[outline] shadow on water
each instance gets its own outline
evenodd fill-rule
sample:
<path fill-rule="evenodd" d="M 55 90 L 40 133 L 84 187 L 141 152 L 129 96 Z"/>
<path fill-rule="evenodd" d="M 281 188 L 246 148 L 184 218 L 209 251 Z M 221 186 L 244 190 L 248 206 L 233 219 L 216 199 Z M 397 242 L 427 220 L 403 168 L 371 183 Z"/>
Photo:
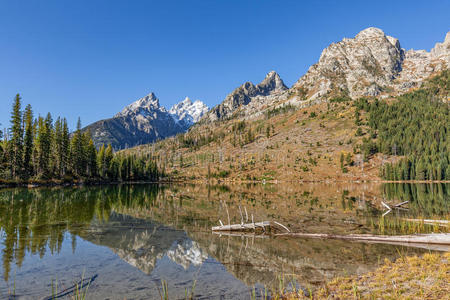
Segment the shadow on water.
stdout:
<path fill-rule="evenodd" d="M 303 287 L 314 288 L 339 275 L 361 274 L 374 269 L 386 258 L 394 259 L 400 255 L 423 253 L 427 250 L 379 244 L 350 243 L 345 241 L 279 238 L 237 237 L 212 235 L 210 229 L 220 219 L 225 222 L 240 222 L 239 206 L 243 207 L 257 220 L 277 220 L 297 231 L 320 233 L 371 233 L 379 228 L 379 211 L 376 204 L 381 199 L 391 202 L 410 201 L 408 216 L 449 218 L 449 185 L 386 184 L 312 185 L 246 185 L 223 186 L 181 185 L 168 186 L 148 185 L 132 185 L 97 187 L 14 189 L 0 191 L 0 232 L 3 282 L 0 286 L 0 293 L 6 293 L 11 286 L 11 280 L 27 281 L 33 278 L 35 285 L 27 284 L 23 291 L 25 295 L 48 294 L 52 276 L 59 276 L 69 287 L 73 274 L 86 268 L 93 274 L 100 274 L 90 293 L 99 297 L 114 295 L 120 298 L 122 294 L 137 298 L 156 297 L 158 284 L 164 279 L 169 283 L 169 289 L 181 297 L 196 282 L 195 296 L 235 298 L 249 298 L 249 286 L 277 287 L 280 274 L 291 278 Z M 48 259 L 52 259 L 52 269 L 44 272 L 42 265 Z M 13 269 L 17 277 L 10 279 Z M 395 232 L 398 228 L 394 226 L 389 232 Z"/>

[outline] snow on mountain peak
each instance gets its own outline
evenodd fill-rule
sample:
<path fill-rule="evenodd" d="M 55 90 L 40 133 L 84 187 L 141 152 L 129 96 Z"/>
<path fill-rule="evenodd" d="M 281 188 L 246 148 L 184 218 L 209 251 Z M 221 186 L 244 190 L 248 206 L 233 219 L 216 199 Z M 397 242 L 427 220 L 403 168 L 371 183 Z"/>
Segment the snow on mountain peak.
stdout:
<path fill-rule="evenodd" d="M 165 111 L 167 110 L 165 108 L 160 106 L 159 101 L 159 100 L 153 92 L 146 96 L 142 98 L 141 98 L 125 107 L 122 111 L 115 115 L 117 116 L 121 116 L 134 115 L 150 113 L 156 110 Z"/>
<path fill-rule="evenodd" d="M 209 109 L 202 101 L 198 100 L 192 102 L 188 96 L 184 100 L 173 106 L 169 111 L 173 118 L 178 122 L 182 122 L 188 127 L 199 121 L 200 119 Z"/>

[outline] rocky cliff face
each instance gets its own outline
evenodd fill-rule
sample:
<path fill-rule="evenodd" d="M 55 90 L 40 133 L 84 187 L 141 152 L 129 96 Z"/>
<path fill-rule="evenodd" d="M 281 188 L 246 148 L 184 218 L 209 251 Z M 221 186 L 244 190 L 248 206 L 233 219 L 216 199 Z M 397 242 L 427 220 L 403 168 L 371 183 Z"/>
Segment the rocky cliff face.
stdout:
<path fill-rule="evenodd" d="M 309 68 L 306 74 L 302 77 L 288 90 L 277 73 L 273 71 L 269 73 L 263 81 L 257 86 L 248 81 L 228 95 L 223 102 L 215 107 L 202 119 L 207 122 L 228 119 L 232 117 L 245 118 L 257 116 L 267 110 L 283 106 L 288 104 L 301 106 L 336 97 L 345 97 L 356 98 L 366 96 L 396 95 L 406 92 L 412 88 L 420 87 L 422 81 L 442 70 L 450 67 L 450 31 L 446 36 L 443 43 L 439 43 L 429 52 L 422 50 L 406 50 L 402 48 L 398 39 L 385 34 L 381 29 L 370 27 L 360 32 L 353 38 L 345 38 L 341 41 L 332 44 L 323 51 L 318 62 Z"/>
<path fill-rule="evenodd" d="M 292 90 L 305 99 L 327 99 L 337 96 L 348 96 L 352 98 L 363 96 L 376 96 L 382 94 L 402 93 L 413 87 L 419 86 L 420 82 L 437 72 L 449 66 L 450 50 L 450 33 L 447 33 L 444 43 L 439 43 L 429 52 L 422 50 L 404 50 L 401 46 L 399 40 L 386 34 L 380 29 L 371 27 L 364 30 L 351 39 L 345 38 L 340 42 L 332 44 L 322 52 L 318 63 L 310 67 L 306 74 L 295 83 Z"/>
<path fill-rule="evenodd" d="M 250 82 L 247 82 L 242 85 L 229 94 L 222 103 L 211 109 L 211 111 L 206 114 L 205 120 L 212 121 L 220 120 L 229 118 L 240 108 L 247 106 L 253 102 L 259 102 L 265 104 L 270 103 L 278 97 L 285 94 L 288 89 L 283 82 L 280 77 L 276 72 L 272 71 L 267 74 L 264 80 L 260 83 L 256 85 Z"/>
<path fill-rule="evenodd" d="M 90 131 L 95 145 L 98 147 L 102 145 L 111 144 L 115 150 L 117 150 L 148 143 L 184 132 L 198 120 L 208 108 L 201 101 L 191 102 L 186 100 L 174 106 L 170 112 L 159 104 L 159 100 L 154 93 L 150 94 L 134 102 L 126 107 L 112 118 L 98 121 L 82 129 Z"/>
<path fill-rule="evenodd" d="M 418 87 L 423 80 L 440 71 L 450 67 L 450 32 L 448 32 L 443 42 L 444 43 L 436 43 L 435 47 L 429 52 L 422 50 L 412 50 L 405 51 L 405 57 L 402 71 L 399 77 L 394 82 L 394 87 L 399 91 L 403 92 L 410 88 Z"/>

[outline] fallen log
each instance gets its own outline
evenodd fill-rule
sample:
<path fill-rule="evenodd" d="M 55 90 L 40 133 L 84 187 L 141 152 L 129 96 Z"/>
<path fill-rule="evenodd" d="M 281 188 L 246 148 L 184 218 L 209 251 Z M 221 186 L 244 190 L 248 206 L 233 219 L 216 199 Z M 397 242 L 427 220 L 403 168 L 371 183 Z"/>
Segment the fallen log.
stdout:
<path fill-rule="evenodd" d="M 266 239 L 271 237 L 270 235 L 264 234 L 258 234 L 241 232 L 225 231 L 213 231 L 213 234 L 221 236 L 243 237 L 248 238 L 257 238 Z"/>
<path fill-rule="evenodd" d="M 354 239 L 353 242 L 363 243 L 378 244 L 385 244 L 390 245 L 410 247 L 419 248 L 425 249 L 433 251 L 437 251 L 450 252 L 450 244 L 430 244 L 426 243 L 404 242 L 388 241 L 384 240 L 380 241 L 376 240 L 358 240 Z M 256 234 L 252 233 L 252 234 L 240 232 L 212 232 L 215 234 L 222 236 L 240 237 L 251 238 L 261 238 L 278 237 L 282 238 L 283 236 L 292 237 L 292 235 L 286 234 L 271 235 L 263 234 Z M 297 235 L 293 237 L 318 238 L 317 235 L 312 236 L 308 234 L 308 236 L 303 236 Z M 325 238 L 323 236 L 319 238 Z"/>
<path fill-rule="evenodd" d="M 450 245 L 450 233 L 428 234 L 420 234 L 410 235 L 392 236 L 363 234 L 338 235 L 330 234 L 299 233 L 279 233 L 274 235 L 277 236 L 300 237 L 312 238 L 331 239 L 353 240 L 356 241 L 390 242 L 403 243 L 428 244 L 445 245 Z"/>
<path fill-rule="evenodd" d="M 264 221 L 262 222 L 251 223 L 243 224 L 236 224 L 224 225 L 212 227 L 212 231 L 237 231 L 254 230 L 258 228 L 267 229 L 265 228 L 270 228 L 272 222 L 268 221 Z"/>
<path fill-rule="evenodd" d="M 242 231 L 255 230 L 259 228 L 263 229 L 264 232 L 267 229 L 273 228 L 277 228 L 280 230 L 285 231 L 289 233 L 290 231 L 287 227 L 280 223 L 275 221 L 267 221 L 247 223 L 224 225 L 219 219 L 219 221 L 221 225 L 219 226 L 212 227 L 212 231 Z"/>

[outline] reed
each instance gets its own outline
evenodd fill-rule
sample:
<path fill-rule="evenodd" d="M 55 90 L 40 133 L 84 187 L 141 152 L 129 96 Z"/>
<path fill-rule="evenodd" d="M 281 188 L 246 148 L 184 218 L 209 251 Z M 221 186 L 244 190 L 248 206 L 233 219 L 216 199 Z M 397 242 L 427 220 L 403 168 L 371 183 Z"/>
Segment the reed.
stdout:
<path fill-rule="evenodd" d="M 373 218 L 370 222 L 370 226 L 375 234 L 388 235 L 403 235 L 425 233 L 449 233 L 450 229 L 449 226 L 444 226 L 437 224 L 428 224 L 423 221 L 425 219 L 419 217 L 420 222 L 408 220 L 406 218 L 386 216 L 382 216 L 377 218 Z M 443 219 L 448 221 L 448 218 Z"/>

